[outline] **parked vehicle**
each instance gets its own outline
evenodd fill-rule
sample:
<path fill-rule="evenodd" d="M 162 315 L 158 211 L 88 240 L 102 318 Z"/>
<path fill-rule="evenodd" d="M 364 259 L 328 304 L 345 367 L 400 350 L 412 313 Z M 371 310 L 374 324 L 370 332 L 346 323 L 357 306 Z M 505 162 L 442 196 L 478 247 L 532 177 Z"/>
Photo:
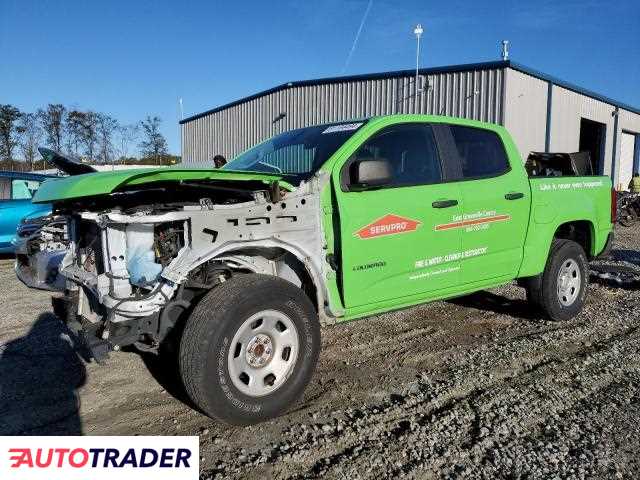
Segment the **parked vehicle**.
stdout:
<path fill-rule="evenodd" d="M 0 253 L 13 253 L 16 230 L 23 217 L 35 215 L 39 216 L 46 215 L 51 212 L 51 204 L 32 204 L 32 198 L 42 182 L 51 177 L 46 175 L 8 171 L 0 171 Z"/>
<path fill-rule="evenodd" d="M 502 126 L 438 116 L 396 115 L 310 127 L 283 133 L 243 153 L 220 170 L 167 169 L 90 174 L 44 183 L 34 201 L 54 204 L 54 214 L 66 220 L 70 248 L 50 278 L 64 277 L 68 325 L 83 337 L 96 360 L 102 361 L 109 351 L 131 346 L 169 358 L 175 351 L 183 384 L 194 403 L 207 415 L 235 424 L 252 424 L 283 413 L 302 393 L 312 376 L 320 351 L 320 326 L 347 321 L 439 299 L 455 297 L 518 280 L 534 307 L 551 320 L 568 320 L 581 311 L 587 294 L 588 260 L 606 251 L 612 240 L 612 191 L 609 177 L 551 176 L 529 177 L 511 137 Z M 38 250 L 46 249 L 48 240 L 41 239 Z"/>

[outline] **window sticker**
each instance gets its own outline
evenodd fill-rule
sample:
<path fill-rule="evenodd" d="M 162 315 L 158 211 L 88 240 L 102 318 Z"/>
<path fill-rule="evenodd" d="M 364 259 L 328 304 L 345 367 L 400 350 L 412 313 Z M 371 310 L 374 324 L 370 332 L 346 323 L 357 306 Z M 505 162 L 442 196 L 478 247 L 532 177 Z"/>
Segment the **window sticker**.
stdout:
<path fill-rule="evenodd" d="M 358 129 L 364 122 L 359 122 L 357 123 L 353 123 L 343 124 L 331 126 L 325 129 L 322 133 L 323 134 L 333 133 L 337 132 L 350 131 Z"/>

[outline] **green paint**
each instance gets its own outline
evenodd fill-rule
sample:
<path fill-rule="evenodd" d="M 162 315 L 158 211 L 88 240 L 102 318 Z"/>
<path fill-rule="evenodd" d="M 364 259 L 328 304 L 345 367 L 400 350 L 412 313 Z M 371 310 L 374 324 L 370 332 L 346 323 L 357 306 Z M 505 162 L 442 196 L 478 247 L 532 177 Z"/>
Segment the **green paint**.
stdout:
<path fill-rule="evenodd" d="M 569 177 L 529 179 L 518 151 L 509 133 L 501 126 L 457 118 L 416 115 L 396 115 L 372 119 L 336 152 L 321 169 L 333 177 L 322 196 L 328 251 L 341 259 L 341 280 L 333 273 L 327 280 L 330 308 L 341 322 L 430 301 L 449 298 L 500 285 L 518 278 L 540 274 L 544 270 L 552 240 L 559 227 L 566 222 L 585 221 L 591 225 L 591 255 L 596 255 L 603 250 L 612 227 L 610 220 L 610 199 L 611 183 L 608 177 Z M 340 170 L 344 164 L 367 139 L 385 127 L 406 122 L 444 123 L 480 128 L 495 132 L 503 142 L 511 167 L 509 172 L 499 177 L 422 186 L 405 187 L 358 192 L 343 192 L 340 187 Z M 414 231 L 362 239 L 355 232 L 388 214 L 392 214 L 421 223 Z M 481 214 L 478 218 L 495 217 L 495 221 L 487 221 L 475 226 L 436 231 L 434 226 L 450 223 L 479 212 L 495 212 L 491 215 Z M 445 209 L 432 209 L 432 201 L 445 198 L 455 198 L 460 202 L 458 206 Z M 520 192 L 525 195 L 519 200 L 508 200 L 503 196 L 509 192 Z"/>
<path fill-rule="evenodd" d="M 128 186 L 140 185 L 163 181 L 200 181 L 204 180 L 259 181 L 267 184 L 278 180 L 281 187 L 290 191 L 294 189 L 289 183 L 282 181 L 282 176 L 267 173 L 237 172 L 225 170 L 189 168 L 166 168 L 148 169 L 138 169 L 91 173 L 46 181 L 38 190 L 33 200 L 34 203 L 41 203 L 56 202 L 85 197 L 109 194 Z"/>

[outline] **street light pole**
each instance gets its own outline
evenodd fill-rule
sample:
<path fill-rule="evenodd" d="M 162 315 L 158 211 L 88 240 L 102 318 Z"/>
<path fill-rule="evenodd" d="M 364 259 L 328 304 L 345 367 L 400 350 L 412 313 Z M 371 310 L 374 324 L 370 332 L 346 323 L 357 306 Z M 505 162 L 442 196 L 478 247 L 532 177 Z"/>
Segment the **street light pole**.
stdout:
<path fill-rule="evenodd" d="M 422 24 L 417 24 L 414 30 L 414 35 L 415 33 L 417 41 L 416 60 L 416 64 L 415 87 L 415 94 L 416 110 L 417 110 L 419 86 L 419 66 L 420 44 L 420 40 L 424 30 L 421 25 Z"/>

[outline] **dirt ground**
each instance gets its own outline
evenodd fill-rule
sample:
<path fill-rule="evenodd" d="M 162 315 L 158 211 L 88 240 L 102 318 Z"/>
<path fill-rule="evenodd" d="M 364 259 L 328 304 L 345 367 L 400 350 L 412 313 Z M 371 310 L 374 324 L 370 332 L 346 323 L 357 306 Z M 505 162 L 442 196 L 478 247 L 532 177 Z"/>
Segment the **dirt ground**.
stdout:
<path fill-rule="evenodd" d="M 374 478 L 639 478 L 640 466 L 640 292 L 592 282 L 585 310 L 576 318 L 563 324 L 545 321 L 527 307 L 522 290 L 512 285 L 449 302 L 440 302 L 325 329 L 318 371 L 301 401 L 290 413 L 261 425 L 242 428 L 219 424 L 191 409 L 169 392 L 150 374 L 140 356 L 124 352 L 113 353 L 105 365 L 87 364 L 78 358 L 61 322 L 51 312 L 49 294 L 24 288 L 14 277 L 11 259 L 0 260 L 0 435 L 38 434 L 139 435 L 200 435 L 203 478 Z M 640 263 L 640 228 L 619 230 L 615 256 Z"/>

